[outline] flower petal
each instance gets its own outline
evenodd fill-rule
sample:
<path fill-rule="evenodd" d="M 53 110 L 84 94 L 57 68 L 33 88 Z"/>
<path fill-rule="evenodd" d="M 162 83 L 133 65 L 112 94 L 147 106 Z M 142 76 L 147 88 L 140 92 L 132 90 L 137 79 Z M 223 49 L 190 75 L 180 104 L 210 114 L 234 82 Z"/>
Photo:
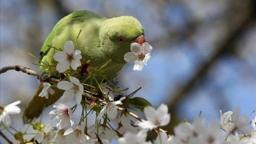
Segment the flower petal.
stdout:
<path fill-rule="evenodd" d="M 60 81 L 59 83 L 58 81 L 57 88 L 64 90 L 68 90 L 72 88 L 73 86 L 73 84 L 67 81 Z"/>
<path fill-rule="evenodd" d="M 108 118 L 113 119 L 115 119 L 117 115 L 118 109 L 117 111 L 117 107 L 114 103 L 110 102 L 107 106 L 107 114 Z"/>
<path fill-rule="evenodd" d="M 60 100 L 64 103 L 67 104 L 67 102 L 71 102 L 75 100 L 74 97 L 75 99 L 75 95 L 73 90 L 66 90 L 63 94 L 63 95 Z"/>
<path fill-rule="evenodd" d="M 59 62 L 62 62 L 66 60 L 66 54 L 62 51 L 55 53 L 53 57 L 54 59 L 55 60 Z"/>
<path fill-rule="evenodd" d="M 64 52 L 70 55 L 74 52 L 74 45 L 72 41 L 66 41 L 64 45 Z"/>
<path fill-rule="evenodd" d="M 105 105 L 101 110 L 97 117 L 97 120 L 102 121 L 103 121 L 104 115 L 106 114 L 107 106 Z"/>
<path fill-rule="evenodd" d="M 9 127 L 11 123 L 11 119 L 9 115 L 5 113 L 4 113 L 0 115 L 0 125 L 2 122 L 5 126 Z"/>
<path fill-rule="evenodd" d="M 82 99 L 82 95 L 79 93 L 80 94 L 76 94 L 75 99 L 77 104 L 80 104 Z"/>
<path fill-rule="evenodd" d="M 57 64 L 56 69 L 58 72 L 63 73 L 68 69 L 69 69 L 69 63 L 67 61 L 63 61 L 63 62 Z"/>
<path fill-rule="evenodd" d="M 124 60 L 127 62 L 133 62 L 137 60 L 137 55 L 136 55 L 132 52 L 127 52 L 124 56 Z"/>
<path fill-rule="evenodd" d="M 71 63 L 71 67 L 74 71 L 75 70 L 80 66 L 81 66 L 81 64 L 80 60 L 72 60 Z"/>
<path fill-rule="evenodd" d="M 148 42 L 145 42 L 142 47 L 142 50 L 144 54 L 147 54 L 151 52 L 153 48 L 152 47 Z"/>
<path fill-rule="evenodd" d="M 69 78 L 70 82 L 76 85 L 80 85 L 81 84 L 79 80 L 75 77 L 70 76 Z"/>
<path fill-rule="evenodd" d="M 144 59 L 143 60 L 144 65 L 147 65 L 147 63 L 151 57 L 150 53 L 149 52 L 148 54 L 146 54 Z"/>
<path fill-rule="evenodd" d="M 63 135 L 64 136 L 68 135 L 74 132 L 74 130 L 71 126 L 71 128 L 69 128 L 66 130 L 65 131 Z"/>
<path fill-rule="evenodd" d="M 75 58 L 80 59 L 82 58 L 81 53 L 81 51 L 79 50 L 75 50 L 74 55 Z"/>
<path fill-rule="evenodd" d="M 15 101 L 17 102 L 14 102 L 4 107 L 4 111 L 8 114 L 16 114 L 20 113 L 21 109 L 16 105 L 20 104 L 20 101 Z"/>
<path fill-rule="evenodd" d="M 149 130 L 156 128 L 156 126 L 150 121 L 144 121 L 146 120 L 143 121 L 138 123 L 138 126 L 144 129 L 151 129 Z"/>
<path fill-rule="evenodd" d="M 133 69 L 135 71 L 140 71 L 144 68 L 144 64 L 140 63 L 135 63 Z"/>
<path fill-rule="evenodd" d="M 145 107 L 144 110 L 145 115 L 146 119 L 150 121 L 154 121 L 154 120 L 156 116 L 156 111 L 153 107 L 149 106 L 147 107 Z"/>
<path fill-rule="evenodd" d="M 141 50 L 141 45 L 137 43 L 132 43 L 130 48 L 131 52 L 140 53 L 142 49 Z"/>

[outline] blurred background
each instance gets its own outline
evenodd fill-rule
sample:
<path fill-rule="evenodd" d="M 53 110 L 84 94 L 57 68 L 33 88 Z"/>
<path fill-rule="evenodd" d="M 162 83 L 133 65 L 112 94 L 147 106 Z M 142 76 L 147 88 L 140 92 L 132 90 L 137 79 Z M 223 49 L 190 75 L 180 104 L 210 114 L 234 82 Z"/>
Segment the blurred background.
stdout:
<path fill-rule="evenodd" d="M 140 20 L 144 27 L 146 38 L 154 48 L 151 59 L 146 67 L 140 72 L 136 72 L 132 71 L 132 65 L 126 65 L 120 73 L 119 78 L 120 85 L 132 91 L 142 86 L 142 90 L 137 93 L 137 96 L 142 96 L 149 100 L 153 105 L 157 106 L 162 103 L 168 104 L 172 115 L 172 123 L 168 127 L 170 130 L 175 122 L 183 120 L 191 120 L 200 114 L 208 120 L 217 120 L 219 117 L 219 111 L 233 110 L 239 108 L 242 114 L 252 118 L 255 114 L 256 106 L 256 15 L 256 1 L 252 0 L 139 0 L 38 0 L 0 0 L 0 67 L 11 65 L 20 65 L 29 67 L 38 71 L 37 63 L 39 58 L 39 51 L 47 35 L 58 20 L 69 13 L 76 10 L 89 10 L 106 17 L 111 17 L 123 15 L 129 15 L 134 16 Z M 18 99 L 22 100 L 21 106 L 25 107 L 31 98 L 39 82 L 34 78 L 21 73 L 13 72 L 9 72 L 4 74 L 0 75 L 0 105 L 5 105 Z"/>

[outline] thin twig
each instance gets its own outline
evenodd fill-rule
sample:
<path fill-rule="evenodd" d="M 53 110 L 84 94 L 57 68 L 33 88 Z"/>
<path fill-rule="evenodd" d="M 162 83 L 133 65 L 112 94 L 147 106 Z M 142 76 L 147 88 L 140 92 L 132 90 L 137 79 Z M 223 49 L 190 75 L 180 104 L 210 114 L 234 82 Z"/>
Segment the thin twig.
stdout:
<path fill-rule="evenodd" d="M 0 132 L 0 136 L 2 136 L 9 144 L 13 144 L 11 140 L 1 131 Z"/>
<path fill-rule="evenodd" d="M 20 72 L 22 72 L 29 75 L 37 77 L 39 80 L 40 76 L 38 73 L 33 70 L 29 68 L 23 66 L 15 65 L 14 66 L 10 66 L 2 67 L 0 70 L 0 74 L 4 73 L 8 71 L 13 70 Z"/>

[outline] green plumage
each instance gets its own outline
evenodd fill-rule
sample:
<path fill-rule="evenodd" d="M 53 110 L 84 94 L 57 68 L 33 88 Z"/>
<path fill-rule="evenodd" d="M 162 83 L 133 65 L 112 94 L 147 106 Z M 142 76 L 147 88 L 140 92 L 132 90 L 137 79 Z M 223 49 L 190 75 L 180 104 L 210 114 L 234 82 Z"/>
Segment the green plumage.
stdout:
<path fill-rule="evenodd" d="M 82 55 L 82 61 L 81 59 L 82 66 L 89 64 L 88 70 L 89 74 L 93 73 L 101 67 L 105 65 L 103 69 L 100 70 L 100 74 L 94 76 L 100 81 L 104 79 L 113 79 L 121 69 L 125 63 L 123 58 L 124 54 L 130 51 L 130 44 L 135 41 L 136 38 L 144 34 L 143 28 L 139 21 L 135 18 L 130 16 L 124 16 L 116 17 L 108 19 L 88 11 L 77 11 L 68 15 L 63 18 L 56 24 L 51 32 L 46 39 L 41 49 L 40 67 L 42 71 L 46 73 L 50 76 L 54 76 L 57 75 L 56 66 L 57 62 L 54 60 L 53 55 L 57 52 L 62 50 L 65 42 L 69 40 L 72 40 L 75 46 L 75 48 L 80 50 Z M 35 95 L 25 111 L 24 118 L 27 119 L 31 119 L 39 116 L 43 108 L 53 103 L 61 96 L 62 92 L 58 92 L 54 95 L 47 99 L 38 96 L 38 95 L 42 89 L 42 85 L 40 85 Z"/>

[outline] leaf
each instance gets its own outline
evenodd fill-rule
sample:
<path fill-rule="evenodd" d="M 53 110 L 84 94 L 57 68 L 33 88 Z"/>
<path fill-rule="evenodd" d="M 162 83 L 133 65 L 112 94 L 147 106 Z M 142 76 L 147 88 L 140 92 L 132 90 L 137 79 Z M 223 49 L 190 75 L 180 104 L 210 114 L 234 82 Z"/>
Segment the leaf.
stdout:
<path fill-rule="evenodd" d="M 136 108 L 141 110 L 142 111 L 143 111 L 145 107 L 150 106 L 151 106 L 150 102 L 149 102 L 145 99 L 141 97 L 133 97 L 135 98 L 130 98 L 129 100 L 129 104 L 134 106 Z"/>

